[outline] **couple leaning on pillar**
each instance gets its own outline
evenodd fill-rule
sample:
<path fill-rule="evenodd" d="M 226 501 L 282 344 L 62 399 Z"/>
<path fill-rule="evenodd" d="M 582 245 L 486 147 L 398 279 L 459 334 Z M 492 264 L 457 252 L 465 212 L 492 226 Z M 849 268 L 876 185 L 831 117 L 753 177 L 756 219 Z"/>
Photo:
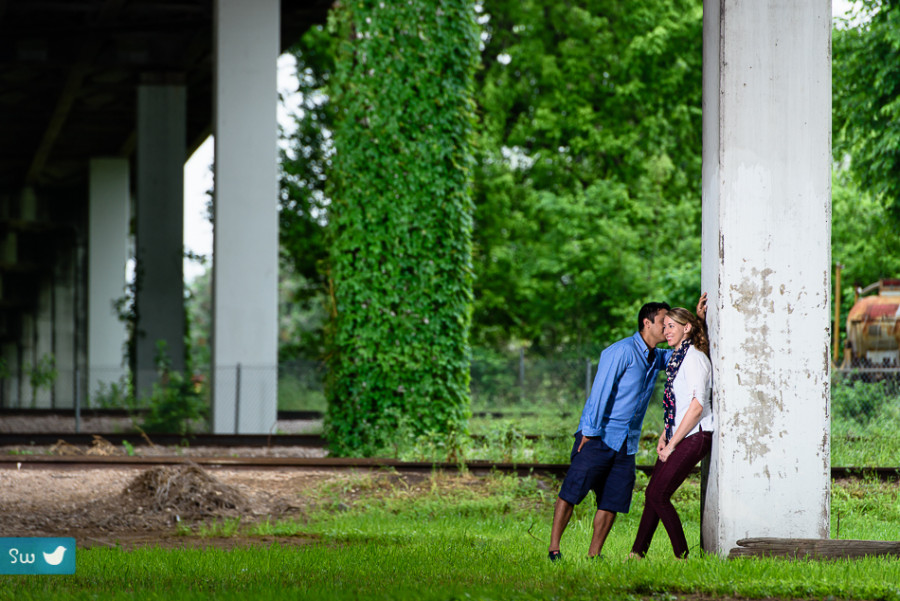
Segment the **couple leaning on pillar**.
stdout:
<path fill-rule="evenodd" d="M 560 540 L 576 505 L 593 489 L 597 505 L 588 557 L 598 556 L 618 513 L 628 513 L 635 480 L 635 461 L 642 424 L 658 373 L 663 368 L 666 373 L 664 400 L 665 426 L 657 445 L 658 458 L 646 490 L 645 506 L 630 556 L 640 558 L 646 554 L 660 519 L 669 534 L 676 558 L 685 558 L 689 553 L 680 520 L 670 498 L 697 463 L 710 451 L 714 421 L 710 407 L 711 369 L 705 323 L 706 293 L 700 296 L 695 315 L 688 310 L 663 303 L 647 303 L 639 311 L 637 333 L 611 345 L 602 352 L 591 392 L 583 410 L 572 449 L 571 464 L 556 501 L 548 556 L 551 561 L 561 559 Z M 655 349 L 665 340 L 671 349 Z"/>

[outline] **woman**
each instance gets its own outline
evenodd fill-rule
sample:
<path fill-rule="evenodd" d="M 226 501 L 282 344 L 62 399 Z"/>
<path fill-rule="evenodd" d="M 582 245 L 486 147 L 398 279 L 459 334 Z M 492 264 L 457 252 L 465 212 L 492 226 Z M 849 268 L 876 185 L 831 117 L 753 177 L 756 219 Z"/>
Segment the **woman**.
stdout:
<path fill-rule="evenodd" d="M 678 307 L 670 310 L 664 321 L 664 334 L 668 343 L 674 350 L 666 366 L 666 381 L 664 394 L 665 428 L 658 441 L 657 450 L 659 457 L 645 492 L 645 506 L 631 554 L 632 557 L 644 557 L 649 549 L 654 532 L 661 519 L 670 538 L 675 556 L 680 559 L 688 556 L 688 549 L 680 519 L 671 501 L 671 497 L 693 468 L 710 451 L 714 421 L 710 406 L 711 388 L 711 365 L 708 357 L 709 344 L 704 325 L 688 310 Z"/>

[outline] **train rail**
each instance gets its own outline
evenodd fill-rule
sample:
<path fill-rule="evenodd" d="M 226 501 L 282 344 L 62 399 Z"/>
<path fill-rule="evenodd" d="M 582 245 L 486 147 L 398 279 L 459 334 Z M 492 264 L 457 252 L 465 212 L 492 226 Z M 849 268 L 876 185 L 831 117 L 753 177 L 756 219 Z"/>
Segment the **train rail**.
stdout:
<path fill-rule="evenodd" d="M 541 474 L 562 477 L 568 469 L 569 464 L 547 463 L 522 463 L 479 461 L 455 462 L 413 462 L 384 458 L 310 458 L 296 457 L 162 456 L 18 455 L 0 456 L 0 469 L 72 469 L 135 468 L 146 469 L 159 466 L 193 464 L 212 469 L 288 470 L 293 469 L 338 470 L 387 470 L 424 473 L 435 471 L 454 472 L 464 471 L 478 475 L 494 472 L 513 473 L 523 476 L 534 474 Z M 863 478 L 874 477 L 884 480 L 900 480 L 900 467 L 831 467 L 832 478 Z M 654 467 L 647 465 L 637 465 L 636 469 L 649 475 Z"/>
<path fill-rule="evenodd" d="M 188 435 L 170 434 L 149 434 L 146 439 L 141 433 L 105 433 L 91 434 L 64 432 L 66 433 L 4 433 L 0 434 L 0 444 L 8 446 L 52 445 L 61 440 L 73 445 L 90 446 L 97 436 L 117 447 L 127 442 L 135 447 L 144 446 L 171 446 L 238 447 L 309 447 L 324 448 L 327 441 L 319 434 L 282 434 L 262 435 L 248 434 L 244 435 L 230 434 L 219 435 L 207 434 L 192 434 Z"/>
<path fill-rule="evenodd" d="M 73 445 L 90 446 L 97 436 L 116 446 L 121 446 L 125 441 L 135 447 L 148 445 L 165 446 L 244 447 L 303 447 L 324 448 L 328 442 L 320 434 L 279 434 L 263 435 L 247 434 L 243 435 L 233 434 L 192 434 L 188 435 L 170 434 L 150 434 L 145 439 L 141 433 L 105 433 L 91 434 L 66 432 L 62 433 L 0 433 L 0 445 L 11 446 L 52 445 L 61 440 Z M 543 435 L 527 434 L 521 435 L 521 439 L 532 440 L 562 438 L 571 439 L 571 433 L 553 435 Z M 478 441 L 486 438 L 481 435 L 471 435 L 472 439 Z"/>
<path fill-rule="evenodd" d="M 413 462 L 382 458 L 320 458 L 276 457 L 136 456 L 92 456 L 9 455 L 0 457 L 0 469 L 96 469 L 149 468 L 159 466 L 194 464 L 211 469 L 242 469 L 265 470 L 305 469 L 324 470 L 391 470 L 399 472 L 411 472 L 428 473 L 435 471 L 455 472 L 466 471 L 479 475 L 492 472 L 515 473 L 521 475 L 537 474 L 563 475 L 568 468 L 568 464 L 536 463 L 510 463 L 483 461 L 453 462 Z"/>
<path fill-rule="evenodd" d="M 0 408 L 0 418 L 6 416 L 29 417 L 74 417 L 76 410 L 72 408 Z M 123 418 L 146 413 L 144 409 L 127 410 L 123 409 L 109 409 L 83 408 L 78 411 L 81 417 L 119 417 Z M 287 421 L 296 420 L 320 420 L 324 418 L 324 412 L 312 410 L 278 410 L 277 415 L 277 420 Z M 482 418 L 525 417 L 538 415 L 538 412 L 513 410 L 505 411 L 495 410 L 493 411 L 474 411 L 471 416 Z M 570 411 L 561 410 L 558 415 L 562 417 L 572 417 L 576 415 Z"/>

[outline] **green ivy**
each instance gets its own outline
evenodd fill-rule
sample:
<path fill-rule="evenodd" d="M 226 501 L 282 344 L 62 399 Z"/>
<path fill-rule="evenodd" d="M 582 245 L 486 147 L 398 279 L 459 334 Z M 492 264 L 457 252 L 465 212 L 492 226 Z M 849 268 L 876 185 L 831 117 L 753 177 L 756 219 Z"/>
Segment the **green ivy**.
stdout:
<path fill-rule="evenodd" d="M 334 158 L 329 182 L 331 247 L 329 256 L 332 309 L 329 368 L 327 431 L 333 453 L 371 455 L 391 449 L 404 437 L 431 436 L 450 439 L 464 429 L 469 410 L 468 334 L 472 299 L 471 237 L 473 208 L 470 188 L 474 115 L 473 82 L 478 61 L 479 33 L 472 1 L 466 0 L 360 0 L 341 3 L 333 10 L 330 26 L 339 41 L 330 93 L 334 108 Z"/>

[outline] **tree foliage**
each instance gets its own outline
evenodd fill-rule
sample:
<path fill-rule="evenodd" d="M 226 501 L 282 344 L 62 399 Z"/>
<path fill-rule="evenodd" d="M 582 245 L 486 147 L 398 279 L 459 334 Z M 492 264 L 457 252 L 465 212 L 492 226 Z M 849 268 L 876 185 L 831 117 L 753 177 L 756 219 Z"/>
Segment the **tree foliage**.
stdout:
<path fill-rule="evenodd" d="M 862 0 L 858 10 L 844 26 L 835 29 L 833 39 L 833 122 L 835 159 L 840 162 L 851 156 L 850 168 L 860 188 L 884 199 L 896 219 L 900 219 L 900 0 Z"/>
<path fill-rule="evenodd" d="M 896 225 L 890 217 L 890 211 L 884 199 L 859 190 L 847 173 L 838 171 L 833 176 L 832 199 L 832 256 L 834 261 L 843 265 L 842 286 L 845 294 L 852 298 L 853 288 L 866 286 L 884 278 L 900 277 L 900 238 L 896 233 Z"/>
<path fill-rule="evenodd" d="M 883 279 L 900 277 L 900 238 L 896 234 L 896 223 L 884 198 L 859 189 L 854 178 L 845 170 L 837 169 L 832 176 L 832 232 L 831 247 L 833 261 L 842 265 L 840 314 L 839 329 L 842 341 L 846 338 L 845 324 L 849 311 L 853 304 L 855 290 Z M 838 348 L 844 348 L 841 340 Z"/>
<path fill-rule="evenodd" d="M 290 141 L 280 153 L 281 179 L 279 203 L 280 259 L 279 288 L 279 361 L 287 361 L 299 358 L 321 360 L 325 355 L 324 327 L 328 320 L 326 312 L 327 297 L 328 247 L 327 229 L 329 204 L 326 186 L 334 150 L 331 136 L 334 104 L 329 101 L 327 88 L 334 70 L 334 57 L 337 41 L 333 33 L 322 26 L 312 26 L 292 48 L 297 67 L 299 109 L 293 116 L 295 128 L 290 134 Z"/>
<path fill-rule="evenodd" d="M 520 339 L 546 352 L 597 347 L 632 330 L 638 306 L 652 298 L 680 304 L 693 302 L 700 283 L 700 218 L 702 7 L 700 0 L 618 2 L 609 0 L 562 3 L 551 0 L 527 0 L 519 2 L 484 2 L 486 35 L 478 96 L 482 117 L 476 185 L 475 267 L 476 275 L 475 343 L 498 346 Z"/>
<path fill-rule="evenodd" d="M 293 49 L 297 64 L 299 110 L 294 116 L 295 127 L 288 149 L 280 151 L 281 179 L 279 205 L 280 252 L 284 271 L 291 273 L 303 282 L 294 293 L 295 300 L 306 301 L 322 292 L 325 282 L 327 246 L 325 229 L 329 202 L 325 190 L 333 147 L 331 140 L 333 103 L 328 102 L 326 89 L 333 70 L 335 39 L 325 28 L 318 26 L 309 29 Z"/>
<path fill-rule="evenodd" d="M 477 61 L 478 30 L 469 0 L 411 0 L 401 3 L 355 0 L 336 7 L 332 24 L 338 43 L 334 73 L 329 88 L 334 110 L 334 153 L 329 180 L 329 270 L 333 307 L 330 337 L 327 429 L 333 452 L 373 454 L 400 437 L 422 435 L 447 436 L 464 427 L 468 412 L 472 202 L 470 188 L 473 121 L 472 84 Z"/>

